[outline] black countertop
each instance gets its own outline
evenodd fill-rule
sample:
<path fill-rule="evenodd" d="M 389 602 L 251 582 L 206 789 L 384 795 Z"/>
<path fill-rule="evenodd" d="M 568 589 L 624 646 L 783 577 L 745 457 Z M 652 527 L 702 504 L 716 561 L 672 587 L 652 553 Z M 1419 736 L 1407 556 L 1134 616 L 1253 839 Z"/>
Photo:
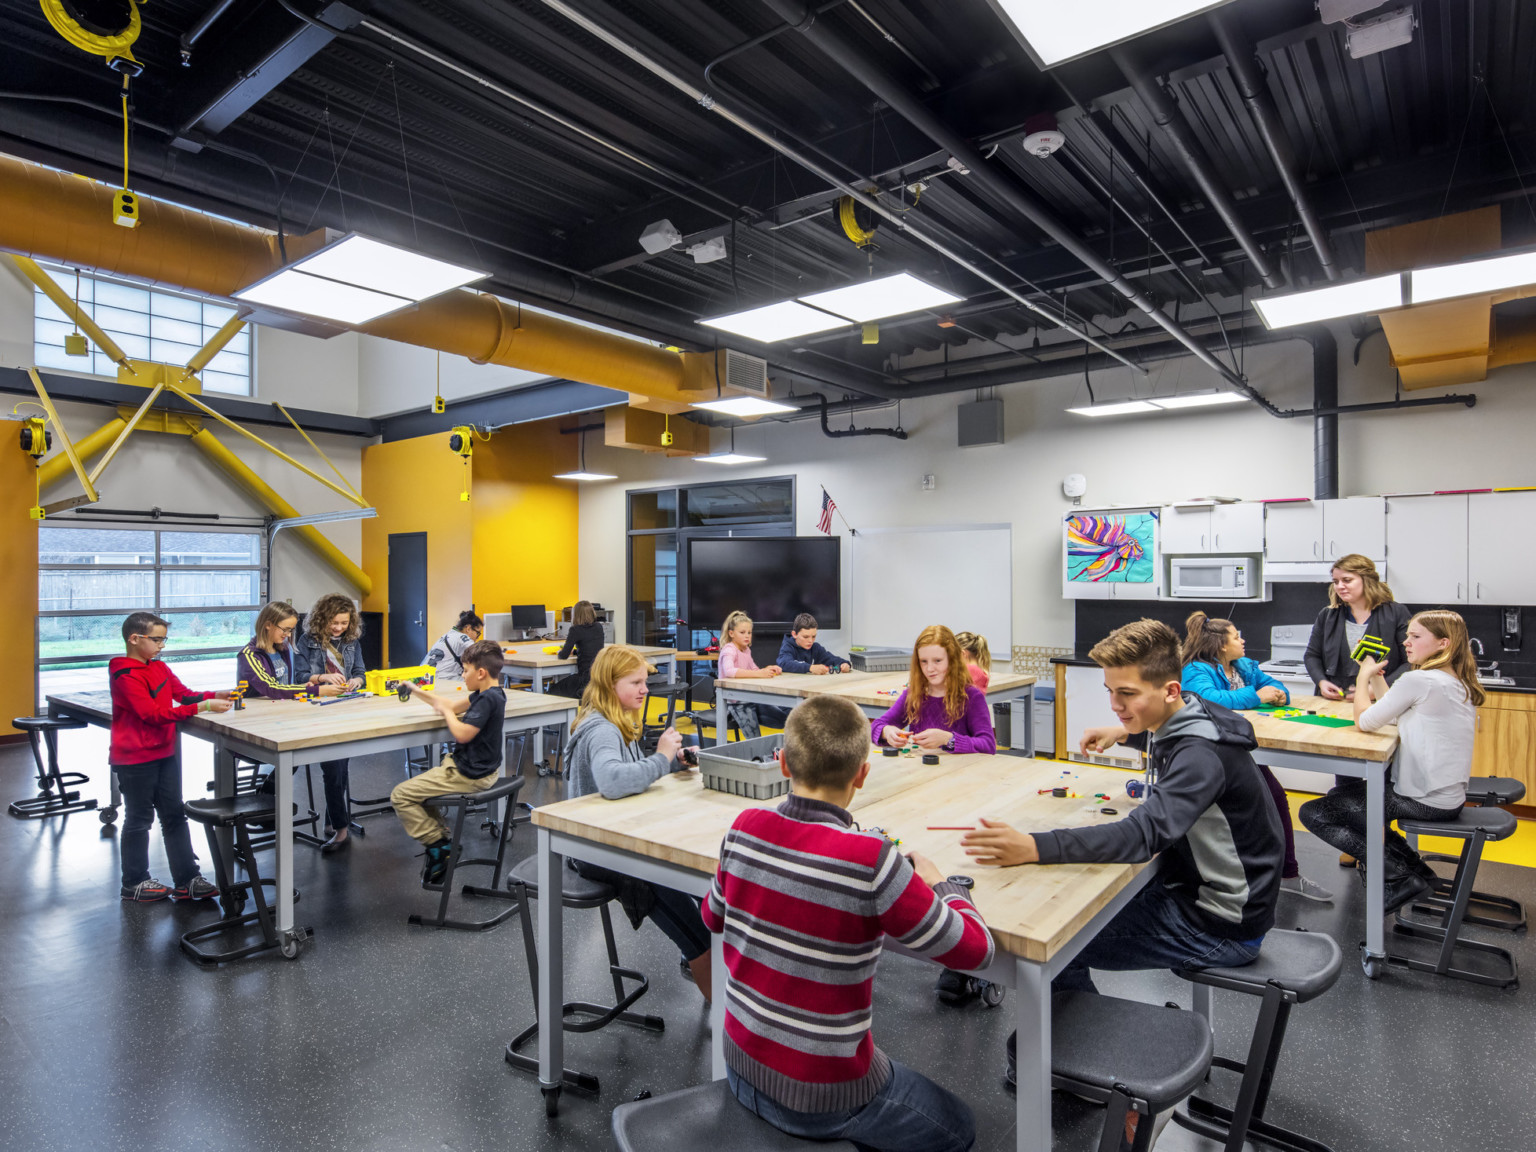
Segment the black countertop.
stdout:
<path fill-rule="evenodd" d="M 1507 693 L 1512 694 L 1536 694 L 1536 676 L 1512 675 L 1507 677 L 1515 682 L 1510 685 L 1484 685 L 1485 691 L 1491 694 Z M 1075 654 L 1071 656 L 1054 656 L 1050 658 L 1050 663 L 1069 666 L 1094 667 L 1096 663 L 1084 655 Z"/>

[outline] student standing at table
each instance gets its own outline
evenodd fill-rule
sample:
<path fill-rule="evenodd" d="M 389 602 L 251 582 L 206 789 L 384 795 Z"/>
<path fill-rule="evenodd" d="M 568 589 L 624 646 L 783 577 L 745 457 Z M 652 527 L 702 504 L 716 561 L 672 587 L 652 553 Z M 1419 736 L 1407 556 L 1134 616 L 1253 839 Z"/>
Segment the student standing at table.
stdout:
<path fill-rule="evenodd" d="M 744 611 L 737 610 L 729 614 L 724 623 L 718 664 L 721 679 L 769 679 L 782 675 L 783 669 L 777 664 L 759 669 L 751 652 L 754 622 Z M 759 737 L 761 725 L 782 726 L 788 714 L 788 709 L 744 703 L 729 704 L 730 717 L 740 729 L 743 738 L 749 739 Z"/>
<path fill-rule="evenodd" d="M 1211 618 L 1198 610 L 1186 619 L 1187 632 L 1181 654 L 1184 664 L 1181 687 L 1203 698 L 1236 711 L 1291 702 L 1287 689 L 1263 672 L 1256 661 L 1246 657 L 1243 637 L 1231 620 Z M 1268 766 L 1257 765 L 1280 816 L 1285 842 L 1285 861 L 1280 889 L 1321 903 L 1333 900 L 1333 893 L 1301 875 L 1295 849 L 1293 820 L 1285 790 Z"/>
<path fill-rule="evenodd" d="M 1318 613 L 1304 657 L 1305 666 L 1320 695 L 1329 700 L 1345 700 L 1352 695 L 1359 668 L 1351 655 L 1360 640 L 1370 635 L 1388 646 L 1389 652 L 1382 662 L 1389 684 L 1406 670 L 1403 642 L 1410 613 L 1394 599 L 1390 588 L 1381 579 L 1373 561 L 1361 554 L 1349 554 L 1335 561 L 1330 573 L 1329 606 Z"/>
<path fill-rule="evenodd" d="M 606 642 L 605 632 L 590 601 L 580 600 L 573 606 L 571 625 L 565 642 L 558 655 L 559 659 L 568 659 L 574 650 L 578 662 L 575 673 L 556 682 L 550 689 L 552 693 L 576 699 L 580 699 L 588 682 L 592 665 Z"/>
<path fill-rule="evenodd" d="M 973 685 L 984 693 L 988 687 L 990 682 L 990 672 L 992 661 L 989 646 L 985 638 L 977 633 L 967 631 L 956 634 L 956 639 L 961 648 L 965 660 L 967 673 Z"/>
<path fill-rule="evenodd" d="M 1391 825 L 1397 819 L 1443 821 L 1454 820 L 1462 809 L 1471 768 L 1477 709 L 1487 697 L 1477 681 L 1476 665 L 1464 619 L 1453 611 L 1436 610 L 1418 613 L 1408 621 L 1403 649 L 1411 668 L 1389 687 L 1384 677 L 1385 663 L 1367 655 L 1361 662 L 1353 698 L 1355 721 L 1361 731 L 1372 732 L 1396 723 L 1401 744 L 1384 797 L 1384 911 L 1389 914 L 1427 892 L 1436 878 L 1431 868 Z M 1316 835 L 1355 858 L 1363 880 L 1367 840 L 1366 799 L 1363 791 L 1340 786 L 1300 807 L 1302 823 Z"/>
<path fill-rule="evenodd" d="M 309 671 L 307 664 L 300 663 L 295 646 L 290 643 L 298 622 L 298 614 L 290 603 L 280 601 L 268 603 L 258 612 L 253 637 L 241 650 L 237 658 L 236 681 L 248 691 L 272 699 L 294 699 L 301 695 L 315 694 L 325 696 L 339 695 L 343 689 L 332 683 L 322 683 L 320 676 Z"/>
<path fill-rule="evenodd" d="M 912 744 L 926 751 L 995 754 L 996 746 L 995 734 L 984 694 L 972 684 L 961 649 L 953 633 L 943 625 L 925 627 L 915 643 L 909 670 L 909 683 L 886 713 L 872 723 L 872 740 L 897 748 Z"/>
<path fill-rule="evenodd" d="M 319 597 L 306 617 L 304 627 L 293 641 L 298 671 L 323 684 L 337 686 L 343 693 L 361 688 L 367 680 L 360 644 L 361 619 L 351 598 L 336 592 Z M 321 854 L 328 855 L 341 851 L 350 843 L 350 824 L 348 758 L 321 762 L 326 808 L 326 827 L 328 838 L 321 846 Z"/>
<path fill-rule="evenodd" d="M 647 678 L 652 668 L 640 652 L 629 645 L 610 645 L 598 654 L 573 725 L 566 755 L 570 773 L 569 797 L 598 793 L 611 800 L 644 792 L 656 779 L 689 767 L 679 759 L 683 738 L 671 727 L 662 732 L 655 752 L 646 756 L 639 742 L 648 690 Z M 569 865 L 586 878 L 616 887 L 621 905 L 635 928 L 647 917 L 679 948 L 686 971 L 707 1001 L 712 995 L 711 937 L 701 917 L 698 898 L 579 860 Z"/>
<path fill-rule="evenodd" d="M 461 612 L 453 629 L 443 634 L 424 657 L 422 663 L 435 669 L 437 679 L 452 680 L 462 680 L 464 674 L 462 658 L 467 649 L 481 637 L 484 621 L 470 608 Z"/>
<path fill-rule="evenodd" d="M 825 675 L 835 670 L 842 672 L 850 671 L 850 664 L 817 642 L 818 624 L 814 616 L 808 613 L 800 613 L 793 622 L 791 631 L 784 636 L 777 658 L 777 666 L 786 672 Z"/>

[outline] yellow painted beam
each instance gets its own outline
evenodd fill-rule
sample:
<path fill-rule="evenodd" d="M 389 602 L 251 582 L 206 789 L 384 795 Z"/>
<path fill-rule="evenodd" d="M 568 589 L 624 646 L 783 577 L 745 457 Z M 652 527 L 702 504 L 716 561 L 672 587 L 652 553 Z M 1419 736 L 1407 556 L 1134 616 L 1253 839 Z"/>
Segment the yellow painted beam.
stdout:
<path fill-rule="evenodd" d="M 297 517 L 299 512 L 205 428 L 191 435 L 192 443 L 273 514 L 282 518 Z M 313 525 L 301 525 L 289 530 L 299 536 L 324 560 L 359 589 L 365 598 L 372 591 L 372 582 L 368 575 L 351 560 Z"/>
<path fill-rule="evenodd" d="M 232 316 L 187 363 L 184 375 L 194 375 L 202 370 L 228 343 L 236 335 L 245 327 L 245 321 L 237 316 Z"/>
<path fill-rule="evenodd" d="M 56 306 L 90 337 L 93 342 L 117 364 L 126 365 L 127 355 L 62 288 L 55 280 L 34 261 L 24 256 L 12 255 L 11 259 L 23 274 L 45 293 Z"/>
<path fill-rule="evenodd" d="M 78 457 L 84 462 L 100 453 L 113 442 L 127 425 L 127 421 L 121 417 L 116 417 L 94 431 L 76 441 L 75 448 Z M 38 469 L 38 481 L 44 490 L 68 474 L 71 466 L 67 455 L 61 452 L 44 461 Z"/>
<path fill-rule="evenodd" d="M 35 368 L 29 367 L 27 371 L 33 383 L 34 387 L 54 429 L 58 434 L 65 454 L 91 503 L 99 502 L 99 498 L 92 482 L 88 476 L 72 442 L 59 417 L 38 373 Z"/>
<path fill-rule="evenodd" d="M 362 497 L 325 453 L 320 449 L 280 402 L 272 401 L 273 405 L 290 423 L 322 460 L 324 460 L 341 481 L 353 494 L 356 499 L 363 501 Z"/>
<path fill-rule="evenodd" d="M 115 456 L 125 441 L 138 425 L 158 397 L 164 387 L 164 383 L 157 383 L 150 391 L 141 405 L 128 421 L 118 436 L 107 449 L 103 457 L 89 475 L 90 482 L 94 484 Z"/>

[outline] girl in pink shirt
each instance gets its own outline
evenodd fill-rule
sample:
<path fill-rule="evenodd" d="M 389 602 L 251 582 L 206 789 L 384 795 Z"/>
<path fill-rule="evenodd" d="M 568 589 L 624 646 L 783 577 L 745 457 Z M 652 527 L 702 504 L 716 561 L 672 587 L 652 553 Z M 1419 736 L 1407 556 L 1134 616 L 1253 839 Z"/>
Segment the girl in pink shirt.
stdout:
<path fill-rule="evenodd" d="M 956 634 L 955 638 L 961 649 L 965 660 L 967 673 L 973 685 L 985 693 L 990 681 L 991 655 L 985 636 L 970 632 L 961 632 Z"/>
<path fill-rule="evenodd" d="M 781 674 L 782 670 L 777 664 L 758 669 L 751 651 L 754 623 L 746 613 L 738 610 L 731 613 L 724 622 L 719 660 L 720 679 L 770 679 Z M 761 734 L 761 725 L 781 726 L 788 714 L 788 710 L 744 703 L 731 703 L 728 708 L 732 721 L 737 724 L 744 739 L 755 738 Z"/>

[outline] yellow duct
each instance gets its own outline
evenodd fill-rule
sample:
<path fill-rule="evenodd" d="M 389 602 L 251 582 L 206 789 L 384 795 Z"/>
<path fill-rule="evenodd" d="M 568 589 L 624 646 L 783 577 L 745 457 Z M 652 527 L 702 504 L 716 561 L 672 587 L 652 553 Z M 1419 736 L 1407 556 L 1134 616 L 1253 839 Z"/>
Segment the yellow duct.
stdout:
<path fill-rule="evenodd" d="M 119 228 L 111 220 L 112 187 L 11 157 L 0 156 L 0 250 L 86 269 L 117 274 L 171 288 L 226 298 L 280 267 L 275 236 L 264 231 L 141 195 L 139 228 Z M 461 288 L 360 328 L 379 337 L 462 355 L 475 360 L 639 394 L 658 401 L 684 404 L 715 384 L 714 355 L 676 352 L 506 304 L 495 298 Z M 325 243 L 322 231 L 287 240 L 288 258 L 294 260 Z"/>
<path fill-rule="evenodd" d="M 118 435 L 128 424 L 123 417 L 116 417 L 94 431 L 75 441 L 76 454 L 83 463 L 102 452 L 115 441 Z M 38 469 L 40 486 L 44 489 L 73 472 L 66 455 L 61 451 L 42 463 Z"/>
<path fill-rule="evenodd" d="M 191 434 L 190 440 L 212 461 L 276 516 L 286 518 L 299 516 L 299 512 L 205 428 Z M 320 557 L 355 585 L 364 597 L 372 591 L 372 582 L 369 576 L 343 553 L 313 525 L 301 525 L 293 529 Z"/>

